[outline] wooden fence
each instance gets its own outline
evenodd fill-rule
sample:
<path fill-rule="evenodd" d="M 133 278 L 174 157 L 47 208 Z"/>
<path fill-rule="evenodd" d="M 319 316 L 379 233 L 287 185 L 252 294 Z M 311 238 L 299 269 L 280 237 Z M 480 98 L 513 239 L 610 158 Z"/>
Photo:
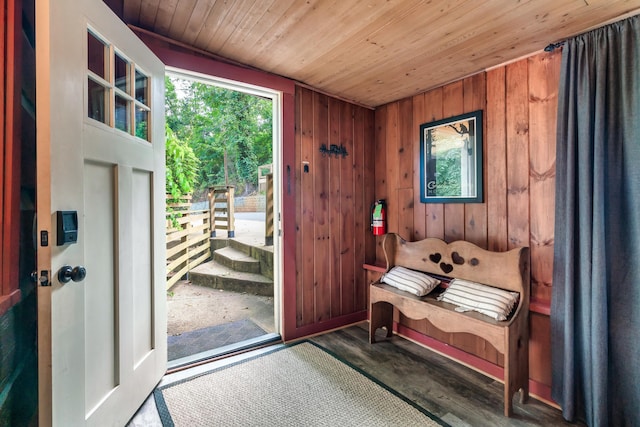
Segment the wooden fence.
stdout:
<path fill-rule="evenodd" d="M 166 235 L 167 255 L 167 290 L 171 287 L 190 270 L 211 257 L 210 242 L 210 225 L 209 210 L 191 210 L 191 196 L 184 196 L 176 200 L 167 195 L 167 230 Z"/>

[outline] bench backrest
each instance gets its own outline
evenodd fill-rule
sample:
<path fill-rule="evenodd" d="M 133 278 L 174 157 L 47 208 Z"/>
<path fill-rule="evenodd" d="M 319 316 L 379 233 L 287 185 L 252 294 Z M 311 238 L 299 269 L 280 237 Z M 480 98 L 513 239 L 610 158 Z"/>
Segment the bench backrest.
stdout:
<path fill-rule="evenodd" d="M 504 252 L 487 251 L 467 241 L 456 241 L 448 244 L 441 239 L 429 238 L 414 242 L 408 242 L 395 233 L 388 233 L 383 240 L 383 248 L 387 263 L 387 271 L 397 264 L 411 269 L 448 277 L 464 279 L 508 290 L 519 292 L 521 296 L 520 301 L 528 306 L 530 281 L 529 256 L 529 247 L 523 247 Z"/>

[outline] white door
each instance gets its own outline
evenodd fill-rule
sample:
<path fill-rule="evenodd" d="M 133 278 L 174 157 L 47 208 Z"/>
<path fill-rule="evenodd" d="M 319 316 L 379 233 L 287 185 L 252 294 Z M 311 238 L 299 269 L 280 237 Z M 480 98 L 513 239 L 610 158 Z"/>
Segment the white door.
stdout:
<path fill-rule="evenodd" d="M 37 139 L 38 173 L 38 268 L 43 286 L 38 286 L 39 378 L 40 424 L 62 426 L 100 425 L 124 425 L 160 380 L 166 369 L 166 351 L 164 199 L 164 66 L 100 0 L 36 0 Z M 77 235 L 74 234 L 74 210 L 77 214 Z M 65 266 L 71 267 L 66 274 L 59 273 Z M 82 266 L 87 273 L 83 280 Z"/>

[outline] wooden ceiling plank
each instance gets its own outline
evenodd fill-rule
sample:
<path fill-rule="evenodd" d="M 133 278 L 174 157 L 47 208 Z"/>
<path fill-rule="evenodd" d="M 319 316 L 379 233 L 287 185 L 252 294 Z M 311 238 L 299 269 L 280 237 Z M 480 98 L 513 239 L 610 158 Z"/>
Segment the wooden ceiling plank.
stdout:
<path fill-rule="evenodd" d="M 352 37 L 344 48 L 341 46 L 318 57 L 318 64 L 309 63 L 309 69 L 320 74 L 326 74 L 320 64 L 331 64 L 342 65 L 344 69 L 356 77 L 369 69 L 368 62 L 374 62 L 383 67 L 387 66 L 393 56 L 393 63 L 404 62 L 405 58 L 416 58 L 416 52 L 424 48 L 432 49 L 441 42 L 443 33 L 447 30 L 441 26 L 425 25 L 426 20 L 425 15 L 438 22 L 451 22 L 456 15 L 460 21 L 460 12 L 464 5 L 463 0 L 456 3 L 449 3 L 447 8 L 437 7 L 433 5 L 403 3 L 403 8 L 396 7 L 393 13 L 386 13 L 369 26 L 364 28 Z M 317 78 L 312 74 L 308 75 L 301 71 L 301 78 L 305 80 Z M 406 51 L 403 58 L 397 58 L 399 46 Z M 352 66 L 352 63 L 361 64 L 365 67 L 361 70 Z M 354 53 L 348 56 L 343 53 L 348 50 Z M 485 2 L 478 2 L 473 5 L 480 5 Z M 409 37 L 413 38 L 410 42 L 406 41 Z M 412 45 L 411 50 L 405 48 Z"/>
<path fill-rule="evenodd" d="M 225 1 L 207 0 L 197 0 L 192 12 L 189 20 L 182 35 L 181 40 L 182 42 L 201 48 L 194 42 L 201 36 L 203 31 L 206 33 L 218 27 L 222 23 L 221 19 L 215 27 L 209 27 L 205 25 L 211 15 L 213 15 L 212 11 L 224 8 L 225 6 Z"/>
<path fill-rule="evenodd" d="M 149 29 L 153 29 L 156 18 L 158 12 L 159 4 L 160 0 L 142 0 L 140 10 L 140 15 L 139 24 L 142 28 Z"/>
<path fill-rule="evenodd" d="M 139 0 L 123 0 L 123 18 L 125 22 L 134 25 L 139 25 L 139 20 L 141 1 Z"/>
<path fill-rule="evenodd" d="M 260 38 L 256 43 L 254 47 L 253 57 L 256 64 L 262 64 L 258 66 L 270 72 L 271 66 L 270 61 L 272 57 L 281 54 L 291 55 L 293 60 L 293 53 L 297 56 L 300 53 L 287 48 L 292 32 L 294 28 L 303 33 L 308 30 L 309 25 L 299 26 L 299 22 L 305 22 L 315 9 L 322 6 L 322 0 L 312 0 L 305 2 L 291 2 L 290 7 L 285 10 L 280 19 L 276 21 L 271 29 L 265 33 L 264 37 Z"/>
<path fill-rule="evenodd" d="M 216 52 L 221 50 L 221 48 L 228 39 L 232 33 L 239 31 L 244 27 L 244 22 L 252 8 L 256 4 L 256 0 L 244 0 L 242 8 L 226 8 L 222 13 L 225 25 L 216 25 L 213 31 L 202 32 L 204 37 L 197 39 L 197 45 L 201 46 L 211 52 Z M 235 50 L 226 50 L 226 52 L 233 54 Z M 258 1 L 257 3 L 262 5 L 266 4 L 262 1 Z M 246 44 L 244 47 L 248 47 Z"/>
<path fill-rule="evenodd" d="M 287 59 L 290 53 L 280 55 L 270 49 L 264 53 L 271 62 L 273 69 L 287 68 L 289 72 L 295 74 L 300 70 L 306 69 L 316 58 L 328 50 L 350 45 L 353 38 L 363 28 L 367 28 L 370 24 L 393 11 L 394 6 L 388 2 L 379 0 L 366 1 L 366 8 L 353 6 L 351 2 L 338 2 L 334 4 L 322 4 L 289 29 L 290 33 L 284 33 L 282 37 L 282 47 L 289 52 L 298 52 L 293 61 Z M 332 64 L 324 62 L 324 66 L 331 66 Z M 411 3 L 403 1 L 403 5 Z M 326 17 L 334 17 L 333 19 L 326 19 Z M 260 60 L 259 56 L 256 60 Z"/>
<path fill-rule="evenodd" d="M 413 95 L 512 60 L 535 53 L 548 44 L 582 33 L 627 14 L 640 12 L 640 0 L 523 0 L 519 2 L 479 2 L 475 0 L 450 0 L 444 1 L 408 0 L 395 2 L 383 0 L 216 0 L 123 0 L 124 20 L 181 42 L 256 68 L 291 78 L 324 92 L 368 106 L 376 106 Z"/>
<path fill-rule="evenodd" d="M 446 50 L 446 52 L 456 52 L 455 58 L 451 53 L 432 57 L 430 52 L 428 61 L 417 59 L 412 63 L 406 64 L 398 60 L 389 65 L 389 61 L 378 58 L 370 68 L 370 74 L 363 74 L 362 70 L 354 70 L 334 76 L 333 81 L 326 78 L 321 82 L 309 79 L 303 81 L 312 86 L 321 84 L 320 88 L 331 93 L 335 91 L 342 94 L 356 91 L 359 86 L 377 86 L 380 94 L 386 93 L 386 99 L 401 99 L 391 97 L 395 91 L 395 95 L 409 96 L 416 93 L 416 82 L 422 77 L 424 90 L 439 86 L 445 82 L 464 77 L 510 59 L 527 55 L 540 50 L 560 31 L 570 30 L 568 24 L 558 28 L 544 27 L 545 31 L 533 31 L 537 28 L 535 19 L 531 19 L 531 14 L 524 13 L 517 21 L 512 15 L 498 26 L 489 28 L 464 45 Z M 592 20 L 603 20 L 606 6 L 600 4 Z M 560 8 L 557 12 L 559 16 L 572 17 L 564 5 L 560 4 Z M 590 21 L 585 18 L 573 20 L 574 24 L 579 27 Z M 357 97 L 361 102 L 368 105 L 376 105 L 372 99 L 363 100 Z M 392 84 L 394 89 L 390 90 L 381 86 L 385 84 Z M 520 30 L 513 32 L 514 26 Z"/>
<path fill-rule="evenodd" d="M 157 11 L 156 20 L 153 26 L 153 31 L 158 34 L 165 36 L 169 36 L 169 30 L 178 4 L 178 0 L 162 0 L 159 4 L 158 13 Z"/>
<path fill-rule="evenodd" d="M 261 0 L 255 2 L 252 7 L 248 10 L 243 19 L 225 41 L 216 48 L 225 51 L 236 51 L 244 49 L 245 46 L 254 46 L 254 42 L 264 35 L 267 30 L 272 26 L 276 19 L 277 8 L 281 5 L 285 7 L 287 2 L 273 0 L 269 1 Z"/>
<path fill-rule="evenodd" d="M 178 0 L 178 4 L 176 7 L 169 29 L 168 37 L 184 43 L 183 35 L 191 17 L 196 4 L 198 0 Z"/>

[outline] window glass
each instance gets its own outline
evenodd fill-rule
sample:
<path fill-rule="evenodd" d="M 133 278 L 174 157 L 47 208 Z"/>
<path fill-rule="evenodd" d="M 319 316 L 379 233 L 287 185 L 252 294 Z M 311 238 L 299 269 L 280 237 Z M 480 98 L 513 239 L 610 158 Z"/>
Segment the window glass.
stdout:
<path fill-rule="evenodd" d="M 102 40 L 88 29 L 87 92 L 87 117 L 99 121 L 136 137 L 150 141 L 149 121 L 150 117 L 149 98 L 150 78 L 136 67 L 134 62 L 126 59 L 123 53 L 118 53 L 115 47 Z"/>
<path fill-rule="evenodd" d="M 108 78 L 107 69 L 107 46 L 90 32 L 88 32 L 88 69 L 107 81 Z"/>
<path fill-rule="evenodd" d="M 135 99 L 140 102 L 148 106 L 149 105 L 148 100 L 147 92 L 148 88 L 148 77 L 143 74 L 138 70 L 136 68 L 135 75 Z"/>
<path fill-rule="evenodd" d="M 136 121 L 136 136 L 145 140 L 149 141 L 148 126 L 148 122 L 149 112 L 145 109 L 140 107 L 136 107 L 135 119 Z"/>
<path fill-rule="evenodd" d="M 115 127 L 120 130 L 127 132 L 130 132 L 129 113 L 129 102 L 124 98 L 116 94 L 115 99 Z"/>
<path fill-rule="evenodd" d="M 108 89 L 88 77 L 88 117 L 106 124 L 109 110 L 108 95 Z"/>
<path fill-rule="evenodd" d="M 128 62 L 116 53 L 114 66 L 115 70 L 115 86 L 119 89 L 126 93 L 129 93 Z"/>

